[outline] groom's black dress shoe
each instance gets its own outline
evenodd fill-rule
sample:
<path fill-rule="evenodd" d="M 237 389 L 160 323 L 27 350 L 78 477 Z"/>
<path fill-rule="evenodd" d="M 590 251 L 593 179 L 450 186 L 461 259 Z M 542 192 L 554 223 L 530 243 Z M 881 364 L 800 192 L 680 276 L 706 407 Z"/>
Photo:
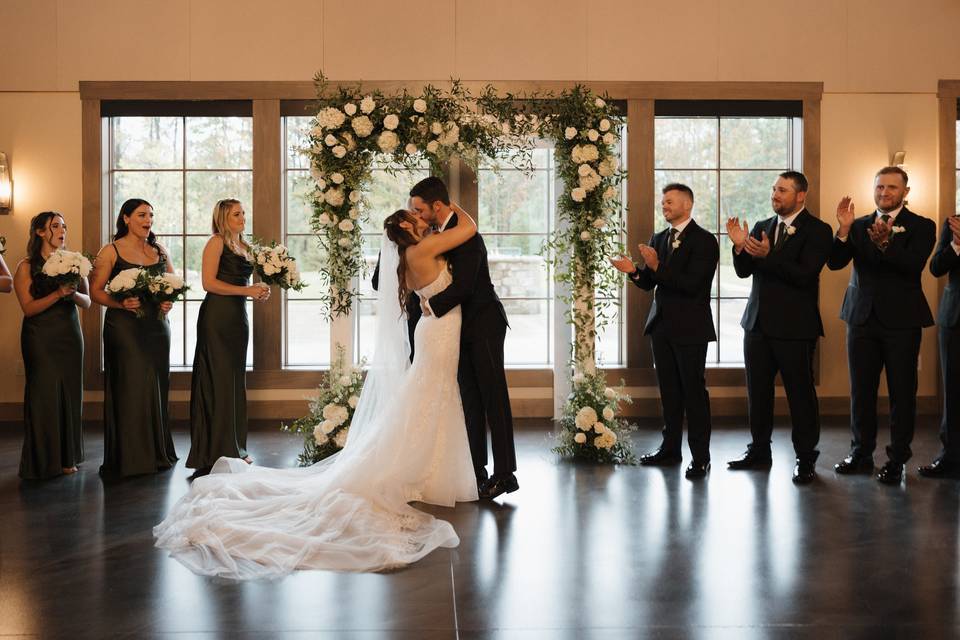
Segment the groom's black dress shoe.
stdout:
<path fill-rule="evenodd" d="M 696 479 L 705 477 L 710 469 L 710 461 L 703 462 L 701 461 L 692 461 L 688 466 L 685 472 L 685 477 L 688 479 Z"/>
<path fill-rule="evenodd" d="M 729 470 L 744 470 L 769 469 L 772 465 L 772 459 L 769 451 L 763 452 L 750 447 L 741 458 L 727 462 Z"/>
<path fill-rule="evenodd" d="M 889 460 L 881 469 L 875 478 L 881 483 L 891 485 L 899 485 L 903 478 L 904 465 Z"/>
<path fill-rule="evenodd" d="M 794 484 L 801 485 L 811 484 L 814 480 L 816 475 L 815 470 L 815 463 L 813 462 L 797 460 L 793 474 L 792 481 Z"/>
<path fill-rule="evenodd" d="M 678 464 L 682 461 L 682 457 L 680 453 L 670 452 L 660 448 L 653 452 L 642 455 L 639 460 L 640 465 L 657 466 L 670 466 Z"/>
<path fill-rule="evenodd" d="M 504 493 L 511 493 L 518 490 L 519 486 L 517 479 L 512 473 L 511 475 L 499 477 L 495 476 L 488 481 L 479 492 L 479 497 L 485 499 L 493 499 Z"/>
<path fill-rule="evenodd" d="M 865 457 L 850 455 L 834 466 L 834 470 L 839 474 L 845 475 L 862 474 L 872 474 L 874 469 L 873 457 Z"/>
<path fill-rule="evenodd" d="M 479 470 L 475 470 L 475 476 L 476 474 L 478 493 L 482 492 L 484 485 L 488 483 L 489 479 L 488 473 L 485 468 L 480 468 Z"/>
<path fill-rule="evenodd" d="M 918 467 L 918 473 L 922 476 L 930 478 L 960 478 L 960 465 L 942 460 L 938 459 L 927 465 Z"/>

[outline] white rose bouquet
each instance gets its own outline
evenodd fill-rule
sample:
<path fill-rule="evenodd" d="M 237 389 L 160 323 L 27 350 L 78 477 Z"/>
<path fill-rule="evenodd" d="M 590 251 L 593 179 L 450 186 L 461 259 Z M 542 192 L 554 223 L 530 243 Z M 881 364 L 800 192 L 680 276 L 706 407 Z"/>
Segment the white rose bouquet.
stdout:
<path fill-rule="evenodd" d="M 81 253 L 68 251 L 63 249 L 56 249 L 49 257 L 44 264 L 42 271 L 44 275 L 52 279 L 60 286 L 77 286 L 81 280 L 89 275 L 92 267 L 90 260 Z"/>
<path fill-rule="evenodd" d="M 158 305 L 163 302 L 174 302 L 182 298 L 189 288 L 181 277 L 172 273 L 164 273 L 162 274 L 148 277 L 147 290 L 150 300 Z M 163 313 L 158 311 L 158 318 L 162 319 Z"/>
<path fill-rule="evenodd" d="M 300 273 L 296 264 L 296 259 L 290 255 L 286 247 L 273 242 L 269 245 L 264 245 L 255 242 L 252 246 L 252 262 L 256 272 L 264 283 L 278 286 L 284 290 L 291 289 L 298 291 L 307 286 L 300 278 Z"/>
<path fill-rule="evenodd" d="M 121 302 L 128 298 L 143 298 L 149 294 L 149 285 L 152 278 L 145 269 L 135 267 L 121 271 L 106 284 L 105 291 L 114 299 Z M 138 308 L 134 312 L 139 319 L 145 316 L 142 308 Z"/>
<path fill-rule="evenodd" d="M 319 386 L 317 396 L 310 402 L 310 411 L 308 415 L 295 421 L 290 425 L 281 425 L 281 430 L 302 435 L 304 439 L 304 448 L 298 459 L 299 466 L 309 466 L 339 451 L 345 446 L 363 383 L 363 362 L 357 367 L 353 367 L 346 363 L 346 354 L 343 347 L 339 345 L 337 356 L 325 381 Z"/>

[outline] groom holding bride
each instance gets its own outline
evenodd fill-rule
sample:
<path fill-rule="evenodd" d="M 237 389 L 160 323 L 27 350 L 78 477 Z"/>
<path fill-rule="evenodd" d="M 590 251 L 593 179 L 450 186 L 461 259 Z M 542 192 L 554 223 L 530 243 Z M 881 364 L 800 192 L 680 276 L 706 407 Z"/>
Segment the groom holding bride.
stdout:
<path fill-rule="evenodd" d="M 436 177 L 418 182 L 410 192 L 410 210 L 400 209 L 386 218 L 374 286 L 378 291 L 374 350 L 344 449 L 309 467 L 293 469 L 262 468 L 237 459 L 219 458 L 208 475 L 197 479 L 154 531 L 158 544 L 196 573 L 239 579 L 275 578 L 299 569 L 378 571 L 412 564 L 439 547 L 456 547 L 460 541 L 451 524 L 410 506 L 411 501 L 451 507 L 460 502 L 489 499 L 517 490 L 515 449 L 504 363 L 504 341 L 508 320 L 490 278 L 485 246 L 470 215 L 450 201 L 445 184 Z M 487 427 L 491 434 L 494 473 L 487 477 Z"/>

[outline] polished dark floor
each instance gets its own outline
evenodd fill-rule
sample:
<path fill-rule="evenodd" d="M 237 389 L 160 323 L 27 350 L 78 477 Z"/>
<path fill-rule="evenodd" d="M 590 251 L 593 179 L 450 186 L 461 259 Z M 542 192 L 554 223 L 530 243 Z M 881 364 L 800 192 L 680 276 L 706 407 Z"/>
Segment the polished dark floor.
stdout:
<path fill-rule="evenodd" d="M 167 473 L 104 486 L 97 474 L 103 438 L 95 426 L 87 430 L 88 461 L 76 475 L 42 483 L 21 483 L 16 474 L 20 445 L 19 424 L 0 424 L 0 635 L 44 637 L 449 638 L 960 638 L 960 597 L 958 593 L 958 522 L 960 482 L 921 479 L 911 463 L 904 486 L 888 488 L 867 477 L 835 477 L 831 465 L 846 453 L 849 436 L 843 421 L 836 420 L 824 429 L 817 482 L 801 489 L 791 485 L 792 458 L 788 432 L 780 427 L 775 434 L 774 467 L 770 472 L 730 472 L 722 462 L 741 453 L 747 434 L 731 426 L 715 429 L 712 450 L 715 467 L 705 482 L 685 481 L 681 468 L 606 467 L 558 462 L 549 452 L 549 422 L 523 420 L 518 435 L 520 491 L 496 502 L 429 509 L 452 522 L 463 540 L 457 550 L 438 550 L 416 565 L 389 574 L 298 573 L 277 582 L 233 583 L 196 576 L 152 546 L 151 528 L 189 487 L 183 462 Z M 251 433 L 250 449 L 260 465 L 290 466 L 299 447 L 295 437 L 262 428 Z M 936 452 L 935 420 L 927 417 L 917 432 L 914 463 L 925 462 Z M 634 437 L 639 452 L 658 444 L 658 431 L 647 427 Z M 179 454 L 185 458 L 189 438 L 182 426 L 175 435 Z"/>

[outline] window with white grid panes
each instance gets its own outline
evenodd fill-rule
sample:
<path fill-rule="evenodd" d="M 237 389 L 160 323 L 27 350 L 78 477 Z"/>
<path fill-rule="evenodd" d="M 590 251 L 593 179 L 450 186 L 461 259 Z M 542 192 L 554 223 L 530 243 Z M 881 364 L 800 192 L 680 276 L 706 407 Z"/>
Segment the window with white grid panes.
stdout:
<path fill-rule="evenodd" d="M 192 366 L 196 341 L 197 318 L 204 295 L 201 280 L 202 251 L 212 232 L 212 214 L 215 203 L 223 198 L 236 198 L 242 202 L 246 213 L 247 235 L 252 231 L 252 118 L 248 116 L 125 116 L 105 117 L 108 136 L 105 151 L 109 197 L 105 199 L 104 224 L 104 243 L 112 240 L 120 207 L 126 199 L 141 198 L 151 203 L 155 215 L 153 229 L 159 243 L 165 248 L 176 273 L 183 276 L 190 288 L 184 301 L 176 302 L 168 317 L 171 328 L 171 369 L 188 369 Z M 247 366 L 252 368 L 252 330 L 247 352 Z M 247 314 L 253 330 L 252 303 L 247 300 Z"/>

